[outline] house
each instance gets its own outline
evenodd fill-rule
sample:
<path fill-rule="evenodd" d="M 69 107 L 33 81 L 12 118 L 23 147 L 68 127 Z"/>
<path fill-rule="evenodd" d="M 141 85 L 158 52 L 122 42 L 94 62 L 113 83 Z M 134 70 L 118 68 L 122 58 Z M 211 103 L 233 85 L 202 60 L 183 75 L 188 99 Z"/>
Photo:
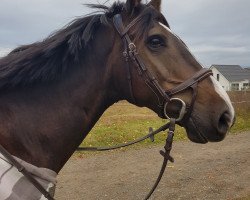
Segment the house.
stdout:
<path fill-rule="evenodd" d="M 213 65 L 209 68 L 213 71 L 213 76 L 215 77 L 217 81 L 219 81 L 223 88 L 227 91 L 237 91 L 246 90 L 250 89 L 250 70 L 242 68 L 241 66 L 237 65 Z"/>

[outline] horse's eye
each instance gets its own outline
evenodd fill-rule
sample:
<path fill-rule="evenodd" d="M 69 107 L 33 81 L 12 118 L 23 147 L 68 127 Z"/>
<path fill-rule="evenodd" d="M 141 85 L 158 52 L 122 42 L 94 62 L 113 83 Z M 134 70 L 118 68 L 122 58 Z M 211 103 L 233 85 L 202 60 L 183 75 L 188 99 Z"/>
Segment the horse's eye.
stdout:
<path fill-rule="evenodd" d="M 162 36 L 158 35 L 155 35 L 151 36 L 148 38 L 147 43 L 150 48 L 155 50 L 161 47 L 167 46 L 166 45 L 165 40 Z"/>

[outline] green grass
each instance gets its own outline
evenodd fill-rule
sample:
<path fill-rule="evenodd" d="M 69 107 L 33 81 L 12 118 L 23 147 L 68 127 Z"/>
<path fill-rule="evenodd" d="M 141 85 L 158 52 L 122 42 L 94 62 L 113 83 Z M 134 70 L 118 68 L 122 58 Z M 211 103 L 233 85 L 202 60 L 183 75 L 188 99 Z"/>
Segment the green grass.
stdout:
<path fill-rule="evenodd" d="M 236 133 L 245 131 L 250 130 L 250 91 L 246 91 L 244 92 L 230 92 L 229 95 L 233 103 L 235 109 L 236 115 L 236 122 L 231 130 L 232 133 Z"/>
<path fill-rule="evenodd" d="M 167 121 L 161 119 L 154 113 L 148 109 L 144 108 L 139 108 L 133 105 L 129 104 L 125 102 L 121 102 L 114 105 L 106 111 L 99 121 L 88 135 L 83 144 L 86 146 L 109 146 L 134 140 L 147 134 L 148 134 L 148 128 L 151 127 L 154 129 L 156 129 L 165 124 Z M 184 129 L 180 127 L 177 127 L 175 138 L 177 140 L 181 140 L 186 139 L 186 135 L 184 133 Z M 155 144 L 163 143 L 166 137 L 166 132 L 157 134 L 155 138 Z M 141 145 L 150 144 L 152 143 L 149 139 L 141 143 Z"/>
<path fill-rule="evenodd" d="M 139 108 L 135 106 L 123 101 L 115 104 L 106 111 L 92 130 L 88 135 L 84 141 L 82 145 L 87 146 L 110 146 L 134 140 L 143 136 L 147 134 L 149 126 L 155 129 L 157 129 L 168 121 L 161 119 L 153 112 L 146 108 Z M 250 103 L 242 103 L 238 104 L 234 104 L 236 112 L 236 120 L 235 124 L 230 132 L 234 134 L 245 131 L 250 130 Z M 187 138 L 186 134 L 184 129 L 178 126 L 177 127 L 174 140 L 186 140 Z M 250 93 L 245 93 L 239 98 L 239 94 L 231 93 L 230 96 L 233 101 L 238 102 L 243 101 L 249 98 Z M 155 138 L 155 144 L 160 144 L 164 143 L 166 136 L 166 132 L 164 133 L 159 133 Z M 139 144 L 140 145 L 148 145 L 152 143 L 149 139 Z"/>
<path fill-rule="evenodd" d="M 233 127 L 232 127 L 230 132 L 235 134 L 236 133 L 242 132 L 250 130 L 250 113 L 238 113 L 240 114 L 236 114 L 236 121 Z"/>

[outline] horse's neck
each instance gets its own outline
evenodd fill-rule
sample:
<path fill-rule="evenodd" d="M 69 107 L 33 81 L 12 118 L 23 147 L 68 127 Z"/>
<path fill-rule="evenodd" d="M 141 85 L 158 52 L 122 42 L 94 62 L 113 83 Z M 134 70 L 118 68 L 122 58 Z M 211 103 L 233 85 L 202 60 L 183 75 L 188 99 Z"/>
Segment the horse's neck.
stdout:
<path fill-rule="evenodd" d="M 105 76 L 106 72 L 103 66 L 98 69 L 98 65 L 89 67 L 84 70 L 79 66 L 64 79 L 56 83 L 49 85 L 43 85 L 11 92 L 0 97 L 0 143 L 4 145 L 10 152 L 16 156 L 40 167 L 49 168 L 57 172 L 59 171 L 77 147 L 83 140 L 107 107 L 114 103 L 114 99 L 107 98 L 113 95 L 109 93 L 113 91 L 108 86 L 110 80 Z"/>

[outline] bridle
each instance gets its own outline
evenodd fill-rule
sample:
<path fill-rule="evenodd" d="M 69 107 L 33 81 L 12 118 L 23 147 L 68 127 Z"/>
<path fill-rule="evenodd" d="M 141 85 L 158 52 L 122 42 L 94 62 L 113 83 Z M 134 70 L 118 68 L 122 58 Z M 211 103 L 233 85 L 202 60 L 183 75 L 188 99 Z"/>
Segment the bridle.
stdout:
<path fill-rule="evenodd" d="M 145 199 L 149 199 L 152 194 L 158 185 L 165 171 L 168 161 L 173 162 L 175 161 L 170 155 L 174 134 L 176 122 L 183 123 L 190 118 L 197 95 L 197 89 L 198 83 L 212 75 L 212 71 L 204 68 L 199 71 L 190 78 L 176 86 L 172 89 L 165 91 L 159 83 L 157 79 L 148 69 L 144 63 L 137 50 L 137 48 L 130 38 L 129 33 L 130 29 L 138 23 L 144 15 L 148 13 L 152 9 L 150 5 L 137 17 L 125 27 L 123 23 L 121 14 L 116 14 L 113 18 L 113 23 L 115 28 L 123 41 L 124 49 L 123 55 L 126 61 L 127 65 L 126 69 L 130 95 L 133 102 L 136 102 L 133 91 L 131 74 L 130 69 L 131 60 L 134 63 L 138 70 L 139 75 L 143 79 L 145 83 L 156 96 L 158 100 L 158 106 L 162 109 L 163 115 L 171 121 L 154 131 L 151 127 L 149 130 L 149 134 L 139 139 L 112 147 L 79 147 L 77 151 L 104 151 L 117 149 L 138 143 L 149 138 L 154 142 L 154 136 L 159 133 L 168 129 L 168 134 L 164 148 L 166 150 L 160 152 L 164 159 L 159 175 L 155 183 Z M 23 174 L 48 200 L 54 200 L 51 194 L 45 190 L 41 184 L 18 162 L 15 159 L 0 143 L 0 153 L 2 153 L 11 164 L 17 168 L 19 172 Z M 172 97 L 175 95 L 188 89 L 192 89 L 192 99 L 190 104 L 188 107 L 182 99 Z M 172 102 L 181 105 L 177 118 L 172 118 L 167 112 L 167 107 Z"/>
<path fill-rule="evenodd" d="M 149 13 L 153 8 L 149 5 L 143 12 L 125 27 L 123 23 L 121 14 L 116 14 L 113 18 L 113 23 L 123 42 L 124 48 L 123 55 L 127 64 L 126 68 L 128 84 L 130 95 L 133 102 L 136 103 L 136 99 L 135 99 L 132 86 L 132 82 L 130 68 L 131 60 L 137 68 L 139 75 L 157 98 L 158 102 L 158 107 L 162 110 L 163 114 L 167 119 L 171 118 L 167 112 L 167 107 L 170 102 L 175 102 L 182 106 L 179 111 L 179 117 L 175 120 L 183 123 L 190 118 L 194 105 L 197 95 L 197 89 L 198 83 L 212 75 L 212 71 L 207 69 L 203 68 L 195 74 L 190 78 L 171 89 L 166 91 L 164 90 L 155 76 L 149 71 L 147 67 L 144 63 L 137 50 L 136 44 L 132 42 L 129 35 L 129 31 L 141 20 L 143 16 Z M 185 102 L 179 98 L 173 98 L 173 96 L 186 90 L 191 88 L 192 92 L 192 97 L 191 102 L 188 107 Z"/>

